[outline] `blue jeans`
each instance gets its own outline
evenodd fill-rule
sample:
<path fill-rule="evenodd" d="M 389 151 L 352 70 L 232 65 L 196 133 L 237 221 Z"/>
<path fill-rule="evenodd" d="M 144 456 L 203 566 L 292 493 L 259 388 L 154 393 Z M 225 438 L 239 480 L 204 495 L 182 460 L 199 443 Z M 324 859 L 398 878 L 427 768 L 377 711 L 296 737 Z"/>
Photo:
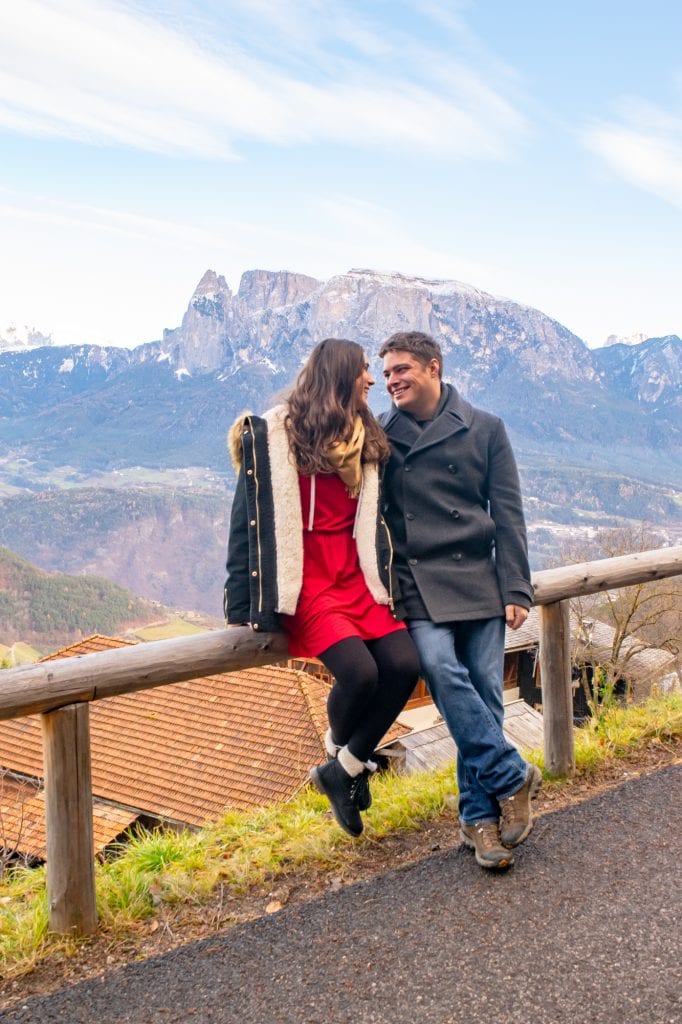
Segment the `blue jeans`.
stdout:
<path fill-rule="evenodd" d="M 466 823 L 498 821 L 500 801 L 515 792 L 524 784 L 528 766 L 503 733 L 504 618 L 491 618 L 438 625 L 427 619 L 413 619 L 408 622 L 408 628 L 419 654 L 423 673 L 434 701 L 449 729 L 458 749 L 457 766 L 460 819 Z"/>

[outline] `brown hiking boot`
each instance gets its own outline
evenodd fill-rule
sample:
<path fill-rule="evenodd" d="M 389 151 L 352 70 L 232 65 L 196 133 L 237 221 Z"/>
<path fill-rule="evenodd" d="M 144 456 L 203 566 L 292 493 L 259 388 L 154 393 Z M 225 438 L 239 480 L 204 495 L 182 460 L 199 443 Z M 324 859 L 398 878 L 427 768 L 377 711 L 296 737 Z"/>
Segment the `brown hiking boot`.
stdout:
<path fill-rule="evenodd" d="M 500 835 L 502 843 L 508 847 L 513 847 L 524 841 L 532 829 L 533 823 L 531 804 L 532 799 L 538 794 L 542 783 L 542 774 L 536 765 L 529 765 L 525 782 L 516 792 L 506 799 L 499 801 L 500 809 Z"/>
<path fill-rule="evenodd" d="M 498 824 L 494 822 L 477 822 L 468 824 L 460 821 L 460 836 L 463 843 L 469 848 L 474 850 L 476 862 L 482 867 L 492 870 L 506 870 L 514 864 L 514 858 L 510 850 L 501 844 Z"/>

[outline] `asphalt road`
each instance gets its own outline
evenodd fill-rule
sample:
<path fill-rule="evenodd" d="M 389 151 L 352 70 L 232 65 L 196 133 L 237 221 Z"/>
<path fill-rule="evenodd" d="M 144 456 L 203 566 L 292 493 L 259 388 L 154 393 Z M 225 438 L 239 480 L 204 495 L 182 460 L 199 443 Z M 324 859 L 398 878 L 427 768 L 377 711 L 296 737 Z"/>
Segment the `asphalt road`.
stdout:
<path fill-rule="evenodd" d="M 682 1020 L 682 765 L 625 782 L 619 789 L 542 818 L 518 854 L 516 868 L 504 875 L 489 875 L 476 866 L 472 854 L 457 846 L 413 865 L 233 929 L 227 933 L 28 1002 L 0 1016 L 2 1022 L 78 1024 L 146 1024 L 207 1021 L 228 1024 L 436 1024 L 680 1024 Z"/>

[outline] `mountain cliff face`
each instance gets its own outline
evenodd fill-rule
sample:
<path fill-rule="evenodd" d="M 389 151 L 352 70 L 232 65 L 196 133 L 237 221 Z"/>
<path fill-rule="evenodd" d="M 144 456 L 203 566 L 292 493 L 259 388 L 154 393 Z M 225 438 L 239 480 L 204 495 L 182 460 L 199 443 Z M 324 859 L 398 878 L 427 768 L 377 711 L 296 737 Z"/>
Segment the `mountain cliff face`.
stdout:
<path fill-rule="evenodd" d="M 355 269 L 323 283 L 302 275 L 253 271 L 243 275 L 237 294 L 233 297 L 224 279 L 209 270 L 198 284 L 180 328 L 165 332 L 160 357 L 167 353 L 175 367 L 204 374 L 212 371 L 235 372 L 241 367 L 261 363 L 275 371 L 293 373 L 315 343 L 329 336 L 350 337 L 364 345 L 372 355 L 385 337 L 401 329 L 423 330 L 439 339 L 447 364 L 467 392 L 479 377 L 500 374 L 514 360 L 534 379 L 553 378 L 600 384 L 588 348 L 571 332 L 538 311 L 455 282 L 434 281 Z"/>
<path fill-rule="evenodd" d="M 231 419 L 245 407 L 262 409 L 277 391 L 293 379 L 313 345 L 326 336 L 347 336 L 364 344 L 376 374 L 381 373 L 377 353 L 383 339 L 399 329 L 421 329 L 434 335 L 444 348 L 445 374 L 469 398 L 502 415 L 514 433 L 532 445 L 575 444 L 603 450 L 617 446 L 658 449 L 664 433 L 670 446 L 680 440 L 680 338 L 653 339 L 636 346 L 615 345 L 594 352 L 566 328 L 540 312 L 462 284 L 356 270 L 324 282 L 293 273 L 247 272 L 234 296 L 223 278 L 209 269 L 198 284 L 180 327 L 165 332 L 163 339 L 130 351 L 94 347 L 54 348 L 0 354 L 0 440 L 25 459 L 39 450 L 43 458 L 72 464 L 96 455 L 98 467 L 118 462 L 151 466 L 193 464 L 220 467 L 223 457 L 221 434 Z M 371 399 L 379 409 L 388 401 L 379 383 Z"/>

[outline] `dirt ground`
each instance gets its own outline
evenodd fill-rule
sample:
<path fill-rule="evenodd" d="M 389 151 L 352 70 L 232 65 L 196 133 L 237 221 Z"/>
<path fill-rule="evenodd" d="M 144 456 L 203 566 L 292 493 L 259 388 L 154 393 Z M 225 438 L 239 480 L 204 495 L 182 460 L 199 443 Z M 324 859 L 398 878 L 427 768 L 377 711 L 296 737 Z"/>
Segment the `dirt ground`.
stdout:
<path fill-rule="evenodd" d="M 35 995 L 44 994 L 115 969 L 128 962 L 146 959 L 279 909 L 285 905 L 314 899 L 321 894 L 419 860 L 435 852 L 459 844 L 454 805 L 440 817 L 422 825 L 418 830 L 393 834 L 370 844 L 364 842 L 360 854 L 350 854 L 341 868 L 330 869 L 316 868 L 278 876 L 269 887 L 257 887 L 242 895 L 236 896 L 224 890 L 216 893 L 211 901 L 201 906 L 163 907 L 158 915 L 139 925 L 136 931 L 120 938 L 102 934 L 84 942 L 69 956 L 60 954 L 36 965 L 30 973 L 4 982 L 0 991 L 0 1010 Z M 682 739 L 675 742 L 653 742 L 624 758 L 612 761 L 589 774 L 579 774 L 569 782 L 546 787 L 533 806 L 536 818 L 599 794 L 632 778 L 682 761 Z"/>

